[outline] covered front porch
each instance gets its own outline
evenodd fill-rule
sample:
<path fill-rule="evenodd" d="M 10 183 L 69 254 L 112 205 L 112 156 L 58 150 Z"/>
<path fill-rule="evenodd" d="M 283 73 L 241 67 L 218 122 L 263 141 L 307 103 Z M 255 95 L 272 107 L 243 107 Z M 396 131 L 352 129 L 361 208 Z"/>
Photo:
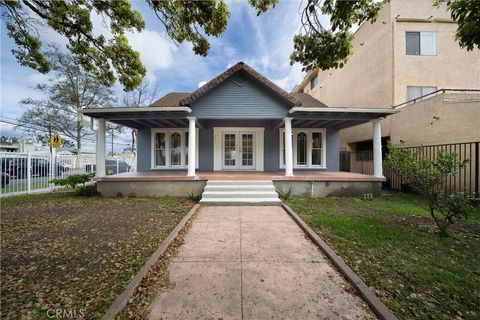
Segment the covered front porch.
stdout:
<path fill-rule="evenodd" d="M 97 119 L 97 169 L 97 178 L 105 177 L 105 172 L 101 165 L 105 156 L 105 138 L 106 120 L 136 129 L 138 134 L 137 170 L 145 176 L 150 172 L 165 172 L 158 176 L 186 177 L 196 180 L 203 180 L 202 175 L 212 177 L 212 172 L 225 172 L 224 176 L 232 175 L 259 176 L 261 172 L 265 172 L 265 176 L 302 177 L 315 177 L 315 173 L 339 172 L 339 129 L 371 121 L 374 139 L 374 176 L 382 179 L 381 138 L 380 118 L 394 112 L 389 109 L 373 109 L 296 107 L 291 108 L 287 117 L 238 116 L 230 118 L 198 115 L 192 116 L 190 107 L 171 108 L 161 107 L 123 109 L 123 108 L 85 110 L 84 114 Z"/>
<path fill-rule="evenodd" d="M 198 171 L 195 177 L 188 176 L 186 170 L 177 170 L 175 171 L 157 171 L 135 172 L 127 172 L 103 177 L 98 179 L 98 181 L 190 181 L 227 180 L 261 180 L 288 181 L 339 182 L 351 181 L 372 182 L 382 182 L 383 178 L 370 175 L 348 172 L 334 172 L 316 171 L 294 170 L 294 176 L 286 176 L 284 171 L 265 171 L 261 172 L 247 171 Z"/>

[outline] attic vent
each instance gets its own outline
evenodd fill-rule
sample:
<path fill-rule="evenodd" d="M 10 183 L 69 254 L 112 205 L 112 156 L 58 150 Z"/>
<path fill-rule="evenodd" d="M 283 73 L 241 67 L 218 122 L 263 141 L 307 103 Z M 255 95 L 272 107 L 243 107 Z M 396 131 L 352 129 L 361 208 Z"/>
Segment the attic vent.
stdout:
<path fill-rule="evenodd" d="M 231 80 L 232 82 L 241 87 L 242 86 L 244 86 L 247 82 L 248 84 L 248 79 L 245 78 L 239 75 L 235 75 Z"/>

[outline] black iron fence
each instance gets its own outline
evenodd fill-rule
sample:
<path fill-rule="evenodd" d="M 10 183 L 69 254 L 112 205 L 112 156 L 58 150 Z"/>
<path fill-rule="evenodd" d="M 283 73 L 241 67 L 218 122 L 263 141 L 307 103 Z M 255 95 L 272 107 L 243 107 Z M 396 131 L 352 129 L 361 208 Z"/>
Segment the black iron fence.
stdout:
<path fill-rule="evenodd" d="M 479 148 L 480 142 L 470 142 L 466 143 L 457 143 L 423 146 L 423 150 L 416 154 L 418 158 L 426 157 L 430 159 L 435 159 L 439 152 L 444 151 L 457 154 L 461 160 L 469 159 L 467 165 L 459 170 L 455 176 L 449 178 L 444 188 L 446 193 L 465 192 L 469 194 L 473 197 L 479 197 L 480 185 L 480 176 L 479 171 L 480 167 Z M 340 159 L 340 167 L 342 171 L 347 171 L 372 175 L 373 173 L 373 151 L 369 151 L 351 152 L 341 152 Z M 396 190 L 400 190 L 404 187 L 401 178 L 389 171 L 384 169 L 384 174 L 387 179 L 386 185 L 392 189 Z M 412 150 L 419 147 L 406 147 L 405 149 Z"/>

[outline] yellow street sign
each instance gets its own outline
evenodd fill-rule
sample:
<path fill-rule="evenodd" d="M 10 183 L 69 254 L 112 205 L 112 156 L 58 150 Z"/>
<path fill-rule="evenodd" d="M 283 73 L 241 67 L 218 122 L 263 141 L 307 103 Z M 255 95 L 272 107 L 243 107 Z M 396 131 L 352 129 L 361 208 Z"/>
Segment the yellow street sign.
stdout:
<path fill-rule="evenodd" d="M 59 134 L 57 133 L 56 133 L 51 137 L 50 142 L 51 146 L 54 148 L 58 148 L 62 145 L 63 141 Z"/>

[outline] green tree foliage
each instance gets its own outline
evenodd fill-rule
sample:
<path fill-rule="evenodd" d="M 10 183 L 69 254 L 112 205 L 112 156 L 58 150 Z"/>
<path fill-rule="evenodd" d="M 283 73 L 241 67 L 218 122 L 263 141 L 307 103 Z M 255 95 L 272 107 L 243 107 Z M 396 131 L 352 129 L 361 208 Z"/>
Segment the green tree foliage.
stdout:
<path fill-rule="evenodd" d="M 52 69 L 53 63 L 44 53 L 39 31 L 43 27 L 47 26 L 67 39 L 67 46 L 79 65 L 87 72 L 92 73 L 106 86 L 112 86 L 117 79 L 128 92 L 140 84 L 146 72 L 138 52 L 132 49 L 125 35 L 126 31 L 139 32 L 144 29 L 145 25 L 142 15 L 132 8 L 130 0 L 99 0 L 93 1 L 81 0 L 48 1 L 42 0 L 1 0 L 2 17 L 5 22 L 8 36 L 14 40 L 16 45 L 13 53 L 19 63 L 46 74 Z M 207 56 L 210 46 L 207 36 L 220 36 L 225 31 L 229 17 L 228 7 L 223 0 L 205 1 L 145 0 L 163 25 L 168 36 L 176 43 L 192 42 L 194 53 Z M 111 33 L 110 37 L 95 34 L 91 14 L 101 16 L 105 25 Z M 274 5 L 275 0 L 249 0 L 259 13 L 264 12 Z"/>
<path fill-rule="evenodd" d="M 114 100 L 111 90 L 93 75 L 87 72 L 80 66 L 72 55 L 61 52 L 57 47 L 50 47 L 45 56 L 51 61 L 55 79 L 49 79 L 48 83 L 37 85 L 37 89 L 46 95 L 46 99 L 35 100 L 28 97 L 20 102 L 30 108 L 19 118 L 19 124 L 31 133 L 47 132 L 50 137 L 53 133 L 58 132 L 75 142 L 77 149 L 82 149 L 82 138 L 92 133 L 85 130 L 88 125 L 80 111 L 85 108 L 109 106 Z"/>
<path fill-rule="evenodd" d="M 172 40 L 176 43 L 180 43 L 187 41 L 193 43 L 193 51 L 197 54 L 206 56 L 210 48 L 210 44 L 205 36 L 220 36 L 225 30 L 228 22 L 229 16 L 228 6 L 222 1 L 180 1 L 168 0 L 166 1 L 146 0 L 164 26 L 167 33 Z"/>
<path fill-rule="evenodd" d="M 451 13 L 451 16 L 453 20 L 457 21 L 458 25 L 455 37 L 459 43 L 460 47 L 465 48 L 468 50 L 472 50 L 476 47 L 480 50 L 480 1 L 476 0 L 436 0 L 435 4 L 437 7 L 444 3 L 446 3 L 448 9 Z"/>
<path fill-rule="evenodd" d="M 14 40 L 17 46 L 12 52 L 19 63 L 44 73 L 50 72 L 54 63 L 42 51 L 42 44 L 40 39 L 39 30 L 42 26 L 47 26 L 66 38 L 68 42 L 67 47 L 75 57 L 78 64 L 85 70 L 93 74 L 106 85 L 112 86 L 117 78 L 127 90 L 132 89 L 140 83 L 146 71 L 141 62 L 139 54 L 131 48 L 125 35 L 126 31 L 141 31 L 145 26 L 141 14 L 132 8 L 129 0 L 118 0 L 112 1 L 104 0 L 94 1 L 76 0 L 54 1 L 30 0 L 6 0 L 0 2 L 8 36 Z M 95 35 L 91 16 L 92 12 L 104 17 L 104 21 L 108 21 L 112 36 L 109 40 L 103 35 Z"/>
<path fill-rule="evenodd" d="M 304 72 L 318 68 L 325 70 L 332 68 L 342 68 L 352 53 L 352 45 L 353 35 L 351 31 L 352 27 L 367 22 L 375 22 L 379 11 L 386 1 L 362 0 L 353 1 L 333 0 L 308 0 L 306 5 L 302 11 L 302 28 L 300 33 L 294 36 L 294 50 L 290 57 L 291 64 L 298 62 L 302 64 Z M 446 3 L 447 9 L 451 12 L 451 16 L 458 24 L 456 39 L 461 47 L 472 51 L 476 45 L 480 49 L 480 0 L 432 0 L 432 6 L 439 6 Z M 325 29 L 320 20 L 322 15 L 330 16 L 331 30 Z"/>
<path fill-rule="evenodd" d="M 308 1 L 302 12 L 302 29 L 300 33 L 294 36 L 294 50 L 290 57 L 292 63 L 298 62 L 302 64 L 304 71 L 308 71 L 313 70 L 319 67 L 323 70 L 342 67 L 352 53 L 352 45 L 353 35 L 350 30 L 354 24 L 360 25 L 366 21 L 374 22 L 383 3 L 370 0 L 349 1 L 333 0 L 308 0 Z M 321 15 L 326 15 L 330 16 L 331 30 L 325 29 L 321 22 Z"/>
<path fill-rule="evenodd" d="M 424 148 L 420 147 L 413 150 L 405 149 L 397 149 L 389 142 L 389 153 L 386 158 L 385 163 L 385 167 L 401 177 L 402 181 L 414 191 L 423 196 L 427 202 L 429 206 L 431 216 L 439 229 L 441 236 L 448 236 L 447 228 L 457 220 L 469 218 L 468 217 L 472 209 L 466 194 L 460 192 L 449 195 L 445 191 L 444 187 L 449 179 L 455 176 L 459 171 L 463 167 L 468 163 L 467 159 L 460 161 L 456 153 L 449 153 L 441 150 L 433 160 L 424 156 Z"/>
<path fill-rule="evenodd" d="M 0 139 L 0 144 L 6 145 L 10 145 L 17 144 L 19 142 L 19 138 L 17 137 L 13 137 L 1 136 Z"/>

